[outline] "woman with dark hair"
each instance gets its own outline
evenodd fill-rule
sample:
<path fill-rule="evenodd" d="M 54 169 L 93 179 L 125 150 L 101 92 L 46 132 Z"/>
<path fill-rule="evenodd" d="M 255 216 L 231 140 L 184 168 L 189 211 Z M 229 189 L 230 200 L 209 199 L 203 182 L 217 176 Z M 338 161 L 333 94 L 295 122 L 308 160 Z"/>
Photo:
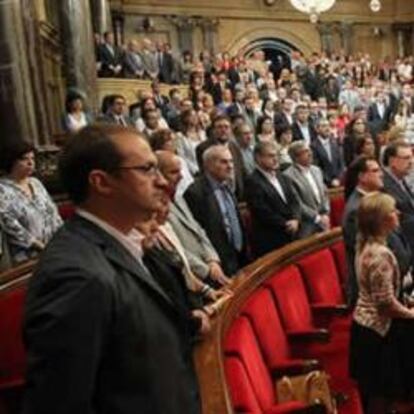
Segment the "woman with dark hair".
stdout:
<path fill-rule="evenodd" d="M 367 125 L 363 118 L 359 117 L 355 117 L 348 125 L 346 129 L 343 143 L 344 161 L 347 166 L 352 162 L 355 157 L 355 148 L 356 142 L 360 139 L 364 138 L 365 134 L 367 130 Z"/>
<path fill-rule="evenodd" d="M 273 119 L 266 115 L 261 117 L 258 120 L 256 132 L 257 141 L 261 142 L 270 141 L 274 141 L 275 139 L 275 132 Z"/>
<path fill-rule="evenodd" d="M 56 207 L 46 190 L 40 181 L 32 176 L 35 169 L 34 150 L 32 145 L 23 141 L 15 141 L 4 148 L 0 157 L 0 168 L 5 174 L 0 180 L 0 218 L 9 243 L 12 259 L 16 264 L 36 256 L 45 246 L 52 236 L 62 223 Z"/>
<path fill-rule="evenodd" d="M 66 98 L 65 105 L 65 113 L 62 120 L 62 127 L 65 132 L 73 133 L 86 126 L 92 123 L 93 119 L 91 115 L 84 110 L 84 101 L 83 97 L 79 94 L 68 94 Z"/>
<path fill-rule="evenodd" d="M 358 139 L 355 144 L 355 156 L 357 157 L 362 156 L 371 157 L 375 157 L 376 153 L 376 150 L 374 141 L 370 133 L 366 133 L 363 137 Z"/>
<path fill-rule="evenodd" d="M 183 52 L 182 57 L 180 64 L 180 77 L 181 83 L 188 84 L 190 80 L 190 76 L 194 68 L 193 56 L 191 52 L 187 50 Z"/>

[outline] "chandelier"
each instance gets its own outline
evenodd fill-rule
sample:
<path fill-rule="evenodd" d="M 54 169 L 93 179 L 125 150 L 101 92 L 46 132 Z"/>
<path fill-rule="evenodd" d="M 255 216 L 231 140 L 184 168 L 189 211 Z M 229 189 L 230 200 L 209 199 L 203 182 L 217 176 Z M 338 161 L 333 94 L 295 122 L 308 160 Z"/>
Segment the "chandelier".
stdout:
<path fill-rule="evenodd" d="M 328 10 L 335 4 L 336 0 L 290 0 L 290 2 L 294 8 L 304 13 L 309 14 L 310 20 L 313 23 L 317 23 L 319 16 L 319 14 Z"/>

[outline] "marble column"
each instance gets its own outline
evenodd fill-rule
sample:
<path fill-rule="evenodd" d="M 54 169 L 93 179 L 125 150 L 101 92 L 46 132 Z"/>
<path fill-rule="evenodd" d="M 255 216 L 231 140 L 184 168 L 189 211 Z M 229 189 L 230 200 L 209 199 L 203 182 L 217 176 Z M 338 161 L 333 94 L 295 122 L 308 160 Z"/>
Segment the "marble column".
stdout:
<path fill-rule="evenodd" d="M 92 19 L 93 29 L 94 33 L 98 33 L 102 34 L 108 31 L 112 31 L 112 26 L 110 6 L 108 0 L 90 0 L 90 4 Z"/>
<path fill-rule="evenodd" d="M 67 88 L 76 90 L 84 94 L 86 101 L 92 108 L 96 109 L 98 104 L 97 99 L 96 65 L 95 58 L 93 34 L 91 20 L 91 14 L 89 0 L 60 0 L 59 4 L 60 20 L 62 36 L 62 45 L 64 52 L 64 68 Z"/>
<path fill-rule="evenodd" d="M 341 46 L 344 51 L 347 55 L 352 54 L 353 30 L 353 23 L 351 22 L 340 22 L 339 27 L 340 36 L 341 40 Z"/>
<path fill-rule="evenodd" d="M 203 34 L 203 46 L 205 50 L 209 50 L 213 54 L 218 53 L 218 27 L 220 23 L 219 18 L 201 18 L 199 24 L 201 26 Z"/>
<path fill-rule="evenodd" d="M 189 51 L 194 54 L 194 45 L 193 41 L 194 29 L 198 22 L 196 18 L 181 16 L 167 16 L 167 20 L 174 24 L 177 30 L 178 36 L 179 49 L 183 52 L 184 51 Z"/>
<path fill-rule="evenodd" d="M 333 51 L 333 25 L 330 23 L 320 23 L 316 26 L 319 32 L 321 40 L 321 46 L 323 51 L 329 54 Z"/>
<path fill-rule="evenodd" d="M 0 116 L 1 134 L 0 145 L 18 139 L 25 139 L 38 145 L 39 137 L 34 106 L 33 91 L 27 51 L 27 39 L 24 32 L 24 3 L 20 0 L 0 0 L 0 42 L 1 46 L 0 61 Z"/>

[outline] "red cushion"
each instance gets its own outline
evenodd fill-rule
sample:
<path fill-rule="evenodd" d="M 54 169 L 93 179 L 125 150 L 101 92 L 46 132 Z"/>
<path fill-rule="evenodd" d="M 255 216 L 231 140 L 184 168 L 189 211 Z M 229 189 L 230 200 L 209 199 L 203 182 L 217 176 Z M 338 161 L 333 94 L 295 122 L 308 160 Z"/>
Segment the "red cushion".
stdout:
<path fill-rule="evenodd" d="M 15 387 L 24 383 L 24 378 L 26 362 L 26 357 L 22 339 L 22 332 L 21 332 L 24 304 L 26 293 L 26 284 L 11 288 L 0 293 L 0 364 L 0 390 Z"/>
<path fill-rule="evenodd" d="M 344 195 L 336 195 L 338 196 L 331 197 L 330 200 L 330 218 L 332 227 L 334 227 L 341 226 L 343 213 L 344 211 L 345 206 L 345 202 Z"/>
<path fill-rule="evenodd" d="M 66 201 L 58 204 L 58 209 L 59 213 L 63 220 L 66 220 L 70 218 L 74 215 L 75 211 L 75 207 L 70 201 Z"/>
<path fill-rule="evenodd" d="M 248 317 L 254 330 L 264 356 L 267 365 L 272 369 L 276 366 L 291 358 L 289 346 L 286 335 L 281 324 L 280 318 L 271 293 L 268 289 L 260 288 L 248 299 L 241 310 L 242 313 Z"/>
<path fill-rule="evenodd" d="M 225 353 L 229 356 L 237 356 L 242 362 L 245 368 L 248 377 L 252 385 L 261 409 L 265 410 L 270 408 L 276 403 L 273 383 L 262 357 L 256 338 L 251 325 L 247 318 L 242 316 L 236 319 L 232 324 L 227 334 L 225 341 Z"/>
<path fill-rule="evenodd" d="M 238 357 L 232 356 L 225 357 L 224 365 L 227 382 L 233 406 L 235 412 L 247 412 L 253 414 L 260 414 L 262 413 L 253 389 L 242 362 Z"/>
<path fill-rule="evenodd" d="M 275 298 L 283 324 L 286 330 L 295 331 L 300 331 L 307 330 L 313 326 L 312 316 L 308 298 L 306 292 L 299 270 L 296 266 L 291 265 L 279 271 L 273 276 L 266 280 L 265 285 L 269 287 Z"/>
<path fill-rule="evenodd" d="M 346 253 L 344 243 L 342 240 L 330 246 L 336 264 L 337 270 L 341 280 L 341 285 L 344 286 L 346 285 L 348 277 L 348 273 L 346 257 Z"/>
<path fill-rule="evenodd" d="M 339 277 L 333 256 L 330 250 L 327 248 L 308 255 L 299 261 L 298 265 L 304 277 L 304 280 L 308 290 L 311 303 L 324 304 L 343 304 L 344 300 L 341 289 Z"/>

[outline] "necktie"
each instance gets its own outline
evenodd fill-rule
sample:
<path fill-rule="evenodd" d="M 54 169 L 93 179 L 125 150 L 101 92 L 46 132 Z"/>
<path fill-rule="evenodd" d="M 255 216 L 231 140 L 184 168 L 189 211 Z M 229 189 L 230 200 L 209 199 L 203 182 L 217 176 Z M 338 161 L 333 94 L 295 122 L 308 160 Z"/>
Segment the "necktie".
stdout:
<path fill-rule="evenodd" d="M 225 185 L 220 188 L 222 193 L 225 209 L 225 215 L 224 219 L 226 224 L 228 234 L 230 241 L 235 249 L 239 252 L 242 250 L 243 241 L 242 232 L 235 205 L 233 199 Z"/>

